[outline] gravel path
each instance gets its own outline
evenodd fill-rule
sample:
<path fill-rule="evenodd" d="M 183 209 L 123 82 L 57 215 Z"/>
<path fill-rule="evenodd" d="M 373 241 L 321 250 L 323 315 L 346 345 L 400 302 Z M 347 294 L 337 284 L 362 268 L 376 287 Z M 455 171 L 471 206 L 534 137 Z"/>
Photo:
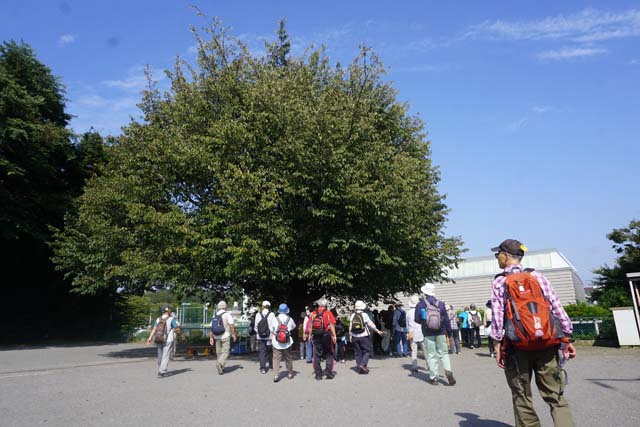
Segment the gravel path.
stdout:
<path fill-rule="evenodd" d="M 452 356 L 453 369 L 458 383 L 453 387 L 428 385 L 424 369 L 416 376 L 409 372 L 410 359 L 378 358 L 371 360 L 369 376 L 359 375 L 352 370 L 353 361 L 336 365 L 337 377 L 332 380 L 314 381 L 311 366 L 300 360 L 294 361 L 295 379 L 273 383 L 273 374 L 260 375 L 256 355 L 231 357 L 225 376 L 216 375 L 213 359 L 187 360 L 181 357 L 169 364 L 171 376 L 156 379 L 155 348 L 141 345 L 120 344 L 9 349 L 0 349 L 0 426 L 182 426 L 203 424 L 217 426 L 292 426 L 311 425 L 350 426 L 373 425 L 398 426 L 421 425 L 499 427 L 513 424 L 510 396 L 503 374 L 482 350 L 467 350 L 460 355 Z M 570 383 L 565 391 L 578 426 L 640 426 L 640 349 L 618 349 L 578 347 L 578 358 L 568 364 Z M 548 409 L 534 389 L 537 410 L 544 426 L 552 425 Z"/>

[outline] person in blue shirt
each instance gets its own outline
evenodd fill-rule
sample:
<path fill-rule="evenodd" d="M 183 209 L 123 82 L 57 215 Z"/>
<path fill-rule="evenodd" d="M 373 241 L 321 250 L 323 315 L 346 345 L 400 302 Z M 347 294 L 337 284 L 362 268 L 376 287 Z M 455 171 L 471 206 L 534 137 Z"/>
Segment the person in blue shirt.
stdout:
<path fill-rule="evenodd" d="M 470 338 L 469 311 L 469 307 L 464 307 L 464 310 L 457 315 L 460 320 L 461 336 L 462 334 L 463 345 L 468 348 L 473 348 L 473 346 L 470 346 Z"/>

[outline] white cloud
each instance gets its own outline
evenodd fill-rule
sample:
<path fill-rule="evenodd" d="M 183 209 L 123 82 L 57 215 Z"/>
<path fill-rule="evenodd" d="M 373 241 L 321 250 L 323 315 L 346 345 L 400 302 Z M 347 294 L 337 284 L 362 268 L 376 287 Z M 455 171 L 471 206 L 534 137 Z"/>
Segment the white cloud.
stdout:
<path fill-rule="evenodd" d="M 139 66 L 135 66 L 130 69 L 127 77 L 123 79 L 102 81 L 102 84 L 108 87 L 121 89 L 130 91 L 139 92 L 143 90 L 147 87 L 147 79 L 144 73 L 145 67 Z M 159 69 L 151 69 L 151 76 L 154 81 L 159 82 L 166 78 L 164 71 Z"/>
<path fill-rule="evenodd" d="M 581 12 L 571 15 L 560 15 L 536 21 L 515 22 L 503 21 L 486 22 L 480 25 L 472 26 L 466 34 L 464 38 L 482 38 L 508 40 L 571 40 L 577 42 L 591 42 L 640 36 L 640 10 L 632 9 L 619 13 L 608 12 L 592 9 L 586 9 Z"/>
<path fill-rule="evenodd" d="M 553 106 L 541 105 L 540 106 L 536 106 L 532 107 L 532 112 L 542 114 L 548 112 L 555 111 L 555 109 Z"/>
<path fill-rule="evenodd" d="M 636 59 L 638 58 L 634 59 L 633 59 L 629 61 L 629 64 L 632 65 L 636 65 L 640 64 L 640 59 Z"/>
<path fill-rule="evenodd" d="M 586 57 L 604 54 L 608 51 L 602 48 L 586 47 L 573 47 L 571 48 L 564 48 L 556 50 L 550 50 L 542 52 L 537 55 L 538 58 L 544 60 L 560 60 L 581 57 Z"/>
<path fill-rule="evenodd" d="M 529 119 L 525 116 L 510 124 L 507 128 L 507 130 L 511 132 L 515 132 L 527 126 Z"/>
<path fill-rule="evenodd" d="M 58 42 L 59 45 L 62 46 L 73 43 L 76 39 L 76 36 L 72 34 L 64 34 L 59 37 Z"/>

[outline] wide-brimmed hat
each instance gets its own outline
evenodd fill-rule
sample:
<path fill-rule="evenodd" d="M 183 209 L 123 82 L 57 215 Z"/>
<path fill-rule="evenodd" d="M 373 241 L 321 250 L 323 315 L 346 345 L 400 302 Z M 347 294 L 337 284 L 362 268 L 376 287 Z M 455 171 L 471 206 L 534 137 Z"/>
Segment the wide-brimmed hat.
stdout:
<path fill-rule="evenodd" d="M 427 283 L 421 287 L 421 292 L 426 295 L 435 296 L 435 285 L 432 283 Z"/>
<path fill-rule="evenodd" d="M 358 310 L 362 310 L 366 309 L 366 305 L 363 301 L 359 300 L 355 302 L 355 309 Z"/>
<path fill-rule="evenodd" d="M 289 308 L 286 303 L 283 303 L 279 305 L 278 312 L 284 314 L 288 314 L 289 312 Z"/>

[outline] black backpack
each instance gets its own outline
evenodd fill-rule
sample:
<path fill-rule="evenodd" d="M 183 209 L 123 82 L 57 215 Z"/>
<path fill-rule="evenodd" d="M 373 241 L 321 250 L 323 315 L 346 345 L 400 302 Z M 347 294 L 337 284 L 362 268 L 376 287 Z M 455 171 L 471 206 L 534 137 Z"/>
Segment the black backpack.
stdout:
<path fill-rule="evenodd" d="M 334 324 L 336 335 L 338 337 L 340 337 L 344 336 L 346 331 L 345 328 L 344 324 L 341 322 L 336 322 L 335 326 Z"/>
<path fill-rule="evenodd" d="M 400 310 L 400 315 L 398 319 L 398 325 L 403 328 L 406 327 L 406 313 L 404 310 Z"/>
<path fill-rule="evenodd" d="M 271 331 L 269 327 L 268 318 L 271 313 L 270 311 L 266 316 L 261 314 L 262 318 L 261 319 L 258 323 L 257 328 L 258 337 L 261 338 L 267 338 L 271 335 Z"/>
<path fill-rule="evenodd" d="M 363 317 L 361 313 L 355 313 L 351 324 L 351 332 L 354 333 L 359 334 L 364 332 L 365 330 L 365 325 Z"/>
<path fill-rule="evenodd" d="M 217 315 L 212 318 L 211 331 L 213 335 L 218 336 L 222 335 L 225 333 L 225 329 L 224 322 L 222 318 L 222 314 L 218 315 Z"/>

